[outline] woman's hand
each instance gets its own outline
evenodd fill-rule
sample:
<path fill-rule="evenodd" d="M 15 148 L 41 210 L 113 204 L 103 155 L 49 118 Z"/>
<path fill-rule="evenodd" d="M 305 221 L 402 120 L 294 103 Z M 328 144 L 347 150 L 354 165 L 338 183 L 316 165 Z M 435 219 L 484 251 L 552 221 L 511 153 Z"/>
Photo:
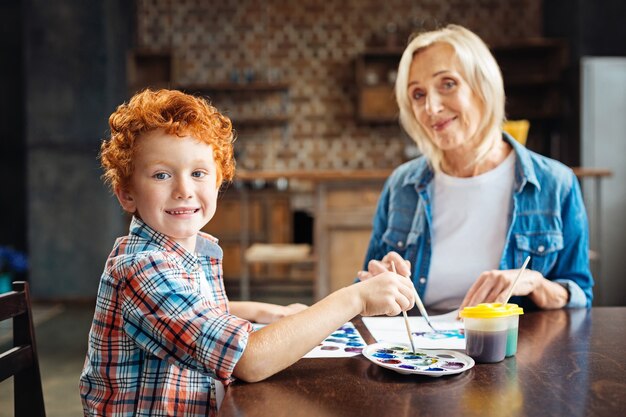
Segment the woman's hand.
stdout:
<path fill-rule="evenodd" d="M 393 251 L 391 251 L 380 260 L 372 260 L 368 262 L 368 271 L 358 271 L 357 275 L 360 281 L 364 281 L 382 273 L 392 271 L 391 263 L 395 263 L 396 273 L 405 277 L 410 277 L 411 273 L 411 266 L 410 261 L 403 259 L 401 255 Z"/>
<path fill-rule="evenodd" d="M 563 307 L 567 303 L 568 295 L 567 290 L 560 285 L 549 280 L 543 277 L 541 273 L 527 269 L 520 277 L 511 295 L 524 296 L 528 295 L 538 307 L 547 309 Z M 520 270 L 518 269 L 513 269 L 509 270 L 495 270 L 483 272 L 468 291 L 460 307 L 460 310 L 467 306 L 473 306 L 481 303 L 504 302 L 505 298 Z"/>

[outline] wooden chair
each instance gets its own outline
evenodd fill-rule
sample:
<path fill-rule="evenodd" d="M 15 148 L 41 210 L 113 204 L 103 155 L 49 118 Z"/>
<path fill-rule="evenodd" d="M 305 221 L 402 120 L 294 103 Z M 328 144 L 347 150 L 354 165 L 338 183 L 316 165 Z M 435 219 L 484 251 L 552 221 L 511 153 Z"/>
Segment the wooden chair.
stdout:
<path fill-rule="evenodd" d="M 14 376 L 14 417 L 45 417 L 45 410 L 40 372 L 34 334 L 29 287 L 27 282 L 18 281 L 13 283 L 13 291 L 8 292 L 0 295 L 0 322 L 10 319 L 13 321 L 13 344 L 5 350 L 0 351 L 0 382 Z"/>
<path fill-rule="evenodd" d="M 316 258 L 311 252 L 311 246 L 307 244 L 272 243 L 254 243 L 244 251 L 242 270 L 240 281 L 240 295 L 241 300 L 250 300 L 251 291 L 251 265 L 262 265 L 273 266 L 280 265 L 287 266 L 290 272 L 285 276 L 276 276 L 271 279 L 266 281 L 263 286 L 269 289 L 273 286 L 277 285 L 282 289 L 288 292 L 301 290 L 305 290 L 310 287 L 312 297 L 313 293 L 314 278 L 312 275 L 309 280 L 304 280 L 296 278 L 293 273 L 293 268 L 297 266 L 314 266 Z M 280 292 L 273 288 L 272 293 Z"/>

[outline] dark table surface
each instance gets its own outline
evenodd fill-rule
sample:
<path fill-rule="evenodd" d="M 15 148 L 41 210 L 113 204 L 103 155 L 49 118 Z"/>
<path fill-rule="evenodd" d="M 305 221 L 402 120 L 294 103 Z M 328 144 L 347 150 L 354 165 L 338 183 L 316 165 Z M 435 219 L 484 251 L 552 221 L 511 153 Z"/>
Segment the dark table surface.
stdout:
<path fill-rule="evenodd" d="M 219 416 L 291 416 L 342 417 L 359 416 L 499 416 L 618 416 L 626 414 L 626 307 L 600 307 L 591 309 L 559 310 L 527 313 L 521 316 L 517 355 L 495 364 L 478 364 L 464 373 L 436 378 L 417 375 L 402 375 L 375 365 L 361 355 L 350 358 L 302 359 L 287 369 L 262 382 L 251 384 L 236 382 L 228 388 Z M 359 318 L 353 322 L 369 344 L 375 342 Z"/>

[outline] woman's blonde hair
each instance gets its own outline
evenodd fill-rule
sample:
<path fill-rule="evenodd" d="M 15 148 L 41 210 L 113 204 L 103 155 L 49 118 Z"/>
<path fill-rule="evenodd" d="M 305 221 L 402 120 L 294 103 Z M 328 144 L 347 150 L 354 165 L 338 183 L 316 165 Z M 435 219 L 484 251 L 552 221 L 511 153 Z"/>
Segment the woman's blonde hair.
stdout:
<path fill-rule="evenodd" d="M 473 92 L 483 105 L 484 116 L 476 132 L 480 139 L 473 162 L 478 163 L 483 159 L 494 144 L 493 138 L 500 137 L 501 126 L 505 118 L 505 97 L 502 77 L 500 69 L 495 59 L 484 42 L 476 34 L 461 26 L 452 24 L 440 29 L 421 33 L 411 39 L 400 60 L 395 87 L 395 91 L 400 114 L 400 123 L 408 134 L 416 143 L 420 150 L 430 162 L 435 170 L 440 170 L 443 158 L 443 152 L 434 145 L 427 134 L 420 125 L 414 115 L 408 89 L 410 67 L 415 56 L 418 52 L 436 43 L 446 43 L 453 47 L 465 79 Z"/>

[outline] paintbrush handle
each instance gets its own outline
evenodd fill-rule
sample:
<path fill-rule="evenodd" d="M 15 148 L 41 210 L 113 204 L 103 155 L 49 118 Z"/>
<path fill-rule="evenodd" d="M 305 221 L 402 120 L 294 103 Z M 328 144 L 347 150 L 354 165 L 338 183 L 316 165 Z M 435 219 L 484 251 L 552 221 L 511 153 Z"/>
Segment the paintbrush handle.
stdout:
<path fill-rule="evenodd" d="M 530 256 L 527 256 L 517 276 L 508 292 L 504 302 L 503 301 L 503 305 L 507 304 L 519 279 L 526 268 L 531 258 Z"/>
<path fill-rule="evenodd" d="M 413 286 L 415 297 L 416 304 L 421 314 L 425 320 L 432 330 L 437 331 L 432 324 L 430 320 L 427 312 L 425 306 L 424 306 L 420 297 L 414 285 Z"/>
<path fill-rule="evenodd" d="M 408 317 L 406 311 L 403 311 L 403 314 L 406 328 L 408 336 L 413 352 L 413 353 L 417 352 L 413 341 L 412 333 L 409 322 Z"/>
<path fill-rule="evenodd" d="M 415 353 L 416 351 L 413 340 L 412 336 L 412 332 L 410 326 L 408 318 L 406 311 L 402 311 L 406 328 L 408 337 L 413 351 Z M 391 264 L 393 274 L 394 273 L 396 273 L 395 263 L 393 262 Z"/>
<path fill-rule="evenodd" d="M 422 316 L 425 320 L 431 329 L 436 332 L 437 331 L 430 321 L 428 314 L 424 305 L 423 304 L 421 299 L 413 282 L 410 278 L 407 278 L 411 281 L 411 285 L 414 291 L 415 298 L 415 302 Z M 396 273 L 395 263 L 391 262 L 392 272 Z M 407 328 L 408 326 L 408 318 L 407 321 Z M 405 316 L 406 318 L 406 313 Z"/>

